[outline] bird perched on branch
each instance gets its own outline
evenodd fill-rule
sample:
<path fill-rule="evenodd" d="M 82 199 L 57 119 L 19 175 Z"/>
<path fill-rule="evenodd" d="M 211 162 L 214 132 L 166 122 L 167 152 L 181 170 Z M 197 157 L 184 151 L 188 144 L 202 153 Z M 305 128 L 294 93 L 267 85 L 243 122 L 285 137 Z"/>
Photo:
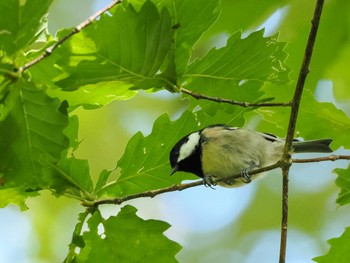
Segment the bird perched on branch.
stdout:
<path fill-rule="evenodd" d="M 262 174 L 257 174 L 250 176 L 249 172 L 276 163 L 281 159 L 284 149 L 285 141 L 271 134 L 257 132 L 241 128 L 231 127 L 220 124 L 209 126 L 200 130 L 190 133 L 182 138 L 175 144 L 170 153 L 170 162 L 172 169 L 171 175 L 178 171 L 190 172 L 202 178 L 206 186 L 218 185 L 226 187 L 233 187 L 248 183 L 253 179 Z M 320 152 L 333 152 L 329 146 L 333 139 L 320 139 L 318 140 L 303 141 L 293 140 L 293 153 Z M 241 174 L 241 178 L 231 178 L 237 174 Z"/>

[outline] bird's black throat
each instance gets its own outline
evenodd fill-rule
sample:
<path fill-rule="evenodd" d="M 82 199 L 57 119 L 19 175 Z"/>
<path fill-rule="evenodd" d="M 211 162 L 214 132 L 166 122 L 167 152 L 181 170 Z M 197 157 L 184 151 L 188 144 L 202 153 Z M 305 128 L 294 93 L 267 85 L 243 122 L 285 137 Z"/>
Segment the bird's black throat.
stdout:
<path fill-rule="evenodd" d="M 183 160 L 178 163 L 178 171 L 190 172 L 202 178 L 204 177 L 204 176 L 201 164 L 201 153 L 200 146 L 198 145 L 190 156 Z"/>

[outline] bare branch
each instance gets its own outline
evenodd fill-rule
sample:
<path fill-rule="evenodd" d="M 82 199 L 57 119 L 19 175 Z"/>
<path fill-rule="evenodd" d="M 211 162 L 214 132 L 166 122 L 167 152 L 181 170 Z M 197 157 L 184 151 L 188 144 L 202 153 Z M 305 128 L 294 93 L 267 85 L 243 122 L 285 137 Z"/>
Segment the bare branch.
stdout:
<path fill-rule="evenodd" d="M 100 10 L 83 22 L 73 29 L 70 33 L 58 40 L 55 44 L 50 47 L 46 49 L 44 53 L 35 59 L 29 62 L 20 68 L 19 71 L 20 74 L 32 66 L 36 64 L 47 57 L 51 55 L 53 51 L 74 35 L 78 33 L 84 28 L 92 24 L 93 21 L 99 17 L 99 16 L 108 11 L 113 7 L 118 4 L 122 3 L 122 0 L 113 0 L 111 4 Z"/>
<path fill-rule="evenodd" d="M 280 107 L 284 107 L 291 106 L 291 102 L 285 103 L 281 103 L 277 102 L 273 103 L 274 102 L 266 103 L 257 103 L 243 102 L 217 97 L 213 97 L 198 93 L 188 90 L 182 87 L 180 87 L 180 91 L 189 95 L 196 99 L 202 99 L 216 102 L 221 103 L 225 103 L 233 105 L 235 105 L 243 107 L 276 107 L 276 106 Z"/>
<path fill-rule="evenodd" d="M 279 262 L 284 263 L 286 255 L 287 236 L 288 214 L 288 190 L 289 172 L 291 156 L 292 144 L 294 136 L 297 118 L 299 110 L 300 103 L 303 91 L 306 78 L 309 72 L 309 67 L 312 55 L 317 33 L 321 15 L 324 3 L 324 0 L 317 0 L 312 20 L 311 27 L 308 38 L 307 44 L 305 49 L 304 56 L 295 90 L 294 96 L 292 102 L 292 106 L 287 134 L 286 138 L 286 142 L 283 156 L 281 161 L 284 165 L 282 167 L 283 178 L 282 209 L 281 236 L 280 249 L 280 253 Z"/>

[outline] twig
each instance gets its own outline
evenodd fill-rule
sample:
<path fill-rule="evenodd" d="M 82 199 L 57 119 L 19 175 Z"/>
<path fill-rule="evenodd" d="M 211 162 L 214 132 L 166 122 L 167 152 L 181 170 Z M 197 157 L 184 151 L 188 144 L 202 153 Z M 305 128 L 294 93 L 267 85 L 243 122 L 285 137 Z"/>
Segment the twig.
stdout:
<path fill-rule="evenodd" d="M 158 195 L 169 192 L 180 191 L 190 188 L 198 186 L 203 185 L 203 180 L 193 182 L 184 184 L 176 185 L 160 189 L 148 191 L 136 194 L 123 197 L 119 197 L 110 199 L 104 199 L 98 200 L 94 202 L 88 201 L 83 204 L 86 206 L 98 206 L 104 204 L 116 204 L 120 205 L 124 202 L 135 199 L 145 197 L 150 197 L 152 198 Z M 350 155 L 329 155 L 331 156 L 303 159 L 292 159 L 293 163 L 307 163 L 329 161 L 334 161 L 343 159 L 344 160 L 350 160 Z M 253 175 L 275 169 L 276 168 L 281 167 L 281 162 L 277 162 L 277 163 L 258 169 L 249 172 L 249 175 Z M 239 174 L 232 175 L 232 176 L 228 178 L 222 178 L 225 179 L 234 179 L 239 178 L 243 175 Z M 217 180 L 218 182 L 223 180 Z"/>
<path fill-rule="evenodd" d="M 76 27 L 68 34 L 60 39 L 53 45 L 47 48 L 44 53 L 35 59 L 29 62 L 20 68 L 19 71 L 20 75 L 22 73 L 29 68 L 52 54 L 53 51 L 74 35 L 78 33 L 84 28 L 90 25 L 97 18 L 104 13 L 108 11 L 113 7 L 118 4 L 122 3 L 122 0 L 115 0 L 107 6 L 100 10 L 83 22 Z"/>
<path fill-rule="evenodd" d="M 220 103 L 225 103 L 233 105 L 235 105 L 243 107 L 275 107 L 273 106 L 284 107 L 291 106 L 291 102 L 286 103 L 272 102 L 268 103 L 260 102 L 262 103 L 257 103 L 243 102 L 217 97 L 213 97 L 198 93 L 188 90 L 182 87 L 180 87 L 180 91 L 189 95 L 196 99 L 203 99 Z"/>
<path fill-rule="evenodd" d="M 251 171 L 249 171 L 249 176 L 250 176 L 261 173 L 275 169 L 282 166 L 280 162 L 277 162 L 271 165 L 268 165 L 268 166 L 257 169 L 255 169 Z M 229 177 L 220 178 L 216 180 L 216 182 L 227 181 L 225 180 L 236 179 L 242 177 L 242 174 L 240 173 L 233 175 Z"/>
<path fill-rule="evenodd" d="M 282 168 L 283 176 L 282 211 L 281 234 L 280 253 L 279 262 L 284 263 L 286 255 L 287 234 L 288 222 L 288 192 L 289 170 L 291 162 L 291 155 L 292 143 L 295 131 L 297 117 L 298 115 L 300 103 L 305 82 L 307 76 L 309 72 L 309 67 L 312 55 L 317 33 L 321 15 L 324 3 L 324 0 L 317 0 L 312 20 L 311 27 L 308 38 L 307 44 L 305 49 L 303 61 L 301 67 L 298 78 L 292 103 L 292 107 L 290 117 L 288 130 L 286 138 L 286 142 L 282 159 L 283 164 Z"/>
<path fill-rule="evenodd" d="M 329 155 L 331 156 L 323 157 L 314 158 L 298 159 L 293 159 L 293 163 L 306 163 L 319 162 L 328 161 L 345 160 L 350 160 L 350 156 L 348 155 Z"/>
<path fill-rule="evenodd" d="M 185 189 L 191 188 L 196 186 L 203 185 L 203 180 L 199 180 L 201 181 L 196 181 L 191 183 L 176 185 L 175 185 L 165 188 L 154 190 L 144 192 L 136 194 L 118 198 L 108 199 L 99 200 L 93 203 L 94 207 L 102 204 L 122 204 L 122 203 L 130 200 L 139 198 L 144 197 L 150 197 L 152 198 L 160 194 L 168 192 L 181 191 Z M 90 204 L 84 204 L 88 206 Z"/>
<path fill-rule="evenodd" d="M 98 206 L 102 204 L 118 204 L 118 205 L 126 201 L 143 197 L 150 197 L 152 198 L 160 194 L 177 191 L 181 191 L 185 189 L 190 188 L 197 186 L 203 185 L 204 184 L 203 180 L 199 180 L 194 182 L 185 184 L 175 185 L 165 188 L 154 190 L 144 192 L 132 195 L 110 199 L 106 199 L 100 200 L 93 202 L 87 202 L 83 204 L 86 206 Z M 280 167 L 280 163 L 278 161 L 277 163 L 258 169 L 249 172 L 249 175 L 252 175 L 264 172 Z M 218 179 L 217 182 L 218 182 L 229 179 L 234 179 L 242 177 L 241 173 L 237 174 L 236 174 L 229 177 Z"/>

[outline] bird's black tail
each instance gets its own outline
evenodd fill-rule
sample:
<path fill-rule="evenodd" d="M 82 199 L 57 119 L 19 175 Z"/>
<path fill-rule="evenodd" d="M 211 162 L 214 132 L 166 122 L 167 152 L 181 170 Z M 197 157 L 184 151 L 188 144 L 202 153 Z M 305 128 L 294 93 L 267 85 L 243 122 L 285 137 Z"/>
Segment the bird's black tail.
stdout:
<path fill-rule="evenodd" d="M 329 145 L 331 144 L 332 140 L 333 139 L 318 139 L 320 140 L 300 141 L 294 141 L 293 144 L 294 152 L 297 153 L 317 152 L 333 152 Z"/>

